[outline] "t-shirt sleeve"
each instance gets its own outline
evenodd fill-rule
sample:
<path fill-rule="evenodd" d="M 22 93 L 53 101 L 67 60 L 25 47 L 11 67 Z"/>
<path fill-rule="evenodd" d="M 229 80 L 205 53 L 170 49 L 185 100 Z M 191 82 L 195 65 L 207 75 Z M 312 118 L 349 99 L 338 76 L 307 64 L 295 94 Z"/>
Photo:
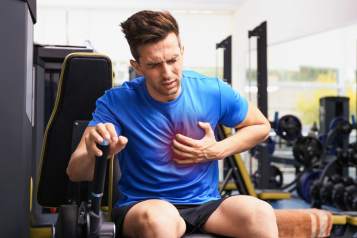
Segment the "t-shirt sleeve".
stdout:
<path fill-rule="evenodd" d="M 93 118 L 90 122 L 88 126 L 95 126 L 100 123 L 112 123 L 115 127 L 118 136 L 122 133 L 122 128 L 120 124 L 114 115 L 113 110 L 115 110 L 115 106 L 112 93 L 108 90 L 107 90 L 104 95 L 97 100 L 96 105 L 97 106 L 95 110 L 92 114 Z"/>
<path fill-rule="evenodd" d="M 220 118 L 219 123 L 227 127 L 235 127 L 242 123 L 247 115 L 248 109 L 248 101 L 243 97 L 229 85 L 225 82 L 218 79 L 218 83 L 220 90 L 220 102 L 221 106 L 220 113 Z"/>

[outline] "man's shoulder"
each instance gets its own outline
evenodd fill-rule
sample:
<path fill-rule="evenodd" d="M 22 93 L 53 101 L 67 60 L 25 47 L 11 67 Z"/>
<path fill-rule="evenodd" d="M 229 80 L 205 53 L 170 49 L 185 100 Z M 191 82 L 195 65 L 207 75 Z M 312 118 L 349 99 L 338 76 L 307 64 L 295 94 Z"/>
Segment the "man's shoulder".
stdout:
<path fill-rule="evenodd" d="M 205 76 L 205 75 L 198 73 L 194 71 L 186 70 L 184 70 L 183 73 L 183 75 L 187 78 L 199 80 L 205 80 L 215 82 L 217 81 L 217 78 Z"/>
<path fill-rule="evenodd" d="M 141 78 L 137 78 L 132 81 L 127 81 L 122 84 L 122 86 L 118 87 L 111 88 L 110 91 L 111 93 L 116 94 L 130 93 L 130 92 L 138 90 L 142 84 L 145 81 L 144 77 L 139 77 Z"/>
<path fill-rule="evenodd" d="M 197 88 L 200 92 L 204 92 L 205 91 L 209 93 L 215 92 L 215 91 L 219 90 L 219 80 L 218 78 L 210 77 L 204 75 L 193 71 L 185 71 L 187 70 L 183 71 L 183 74 L 186 79 L 187 84 L 191 86 L 191 88 Z"/>

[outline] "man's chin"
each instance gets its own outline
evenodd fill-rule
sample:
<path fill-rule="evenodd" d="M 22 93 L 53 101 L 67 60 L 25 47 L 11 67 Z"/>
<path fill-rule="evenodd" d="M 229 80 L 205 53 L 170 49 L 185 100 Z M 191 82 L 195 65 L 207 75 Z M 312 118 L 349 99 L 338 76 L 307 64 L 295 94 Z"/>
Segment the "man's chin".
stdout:
<path fill-rule="evenodd" d="M 175 95 L 179 90 L 179 87 L 175 88 L 173 88 L 169 90 L 161 92 L 162 95 L 169 96 Z"/>

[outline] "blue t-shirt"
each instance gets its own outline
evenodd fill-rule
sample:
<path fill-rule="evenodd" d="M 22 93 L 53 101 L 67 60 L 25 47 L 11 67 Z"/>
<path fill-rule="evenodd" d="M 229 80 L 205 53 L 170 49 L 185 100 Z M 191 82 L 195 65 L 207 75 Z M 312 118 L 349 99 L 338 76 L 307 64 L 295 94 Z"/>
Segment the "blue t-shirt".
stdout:
<path fill-rule="evenodd" d="M 171 102 L 165 103 L 157 101 L 151 97 L 147 89 L 144 77 L 138 78 L 130 82 L 125 82 L 123 86 L 107 90 L 104 96 L 97 100 L 97 107 L 88 126 L 95 126 L 99 123 L 113 123 L 118 134 L 129 138 L 125 149 L 118 154 L 119 163 L 122 175 L 118 183 L 122 196 L 116 204 L 116 207 L 130 204 L 137 201 L 152 199 L 160 199 L 175 204 L 201 204 L 211 200 L 216 200 L 220 198 L 218 190 L 218 161 L 197 164 L 183 165 L 176 164 L 172 158 L 177 157 L 170 148 L 177 132 L 191 138 L 199 140 L 203 138 L 205 134 L 204 130 L 199 127 L 198 122 L 209 122 L 216 136 L 216 124 L 219 123 L 228 127 L 234 127 L 238 125 L 245 119 L 248 109 L 248 101 L 242 97 L 226 83 L 216 78 L 209 77 L 190 71 L 183 71 L 182 82 L 182 90 L 178 98 Z"/>

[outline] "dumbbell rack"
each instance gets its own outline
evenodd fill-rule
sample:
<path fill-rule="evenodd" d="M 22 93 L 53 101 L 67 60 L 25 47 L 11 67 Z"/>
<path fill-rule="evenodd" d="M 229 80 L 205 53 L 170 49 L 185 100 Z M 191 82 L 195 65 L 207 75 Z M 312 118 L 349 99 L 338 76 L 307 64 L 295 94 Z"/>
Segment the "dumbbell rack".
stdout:
<path fill-rule="evenodd" d="M 337 153 L 337 157 L 330 161 L 326 165 L 326 158 L 328 157 L 329 147 L 332 145 L 333 141 L 338 135 L 343 137 L 346 139 L 350 133 L 352 129 L 357 129 L 357 124 L 350 125 L 350 124 L 345 122 L 341 122 L 334 128 L 328 133 L 324 146 L 324 151 L 318 167 L 323 168 L 320 177 L 317 181 L 314 181 L 314 186 L 320 187 L 324 185 L 329 181 L 331 177 L 337 174 L 343 176 L 348 175 L 348 166 L 350 165 L 356 166 L 356 164 L 348 160 L 347 155 L 348 148 L 346 148 L 345 143 L 343 148 Z M 315 208 L 319 208 L 323 205 L 321 199 L 312 199 L 311 207 Z"/>

